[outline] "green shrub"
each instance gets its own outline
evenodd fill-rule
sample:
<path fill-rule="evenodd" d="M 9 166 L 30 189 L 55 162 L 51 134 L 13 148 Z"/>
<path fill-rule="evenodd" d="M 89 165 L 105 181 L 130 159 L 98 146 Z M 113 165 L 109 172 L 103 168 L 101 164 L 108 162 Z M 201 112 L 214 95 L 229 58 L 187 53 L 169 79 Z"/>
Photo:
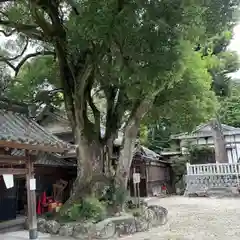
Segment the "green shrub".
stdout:
<path fill-rule="evenodd" d="M 67 217 L 72 221 L 76 221 L 80 218 L 81 204 L 73 204 L 69 209 L 67 213 Z"/>
<path fill-rule="evenodd" d="M 104 195 L 101 199 L 101 200 L 106 202 L 109 205 L 115 205 L 122 206 L 125 202 L 127 198 L 128 193 L 126 189 L 122 187 L 118 186 L 116 186 L 114 181 L 112 181 L 110 185 L 107 189 Z"/>
<path fill-rule="evenodd" d="M 97 222 L 102 220 L 107 217 L 105 204 L 101 202 L 98 199 L 90 197 L 81 201 L 81 203 L 76 203 L 70 206 L 68 209 L 64 214 L 59 216 L 59 221 L 69 222 L 76 221 L 83 221 L 88 220 Z"/>
<path fill-rule="evenodd" d="M 90 197 L 83 200 L 81 206 L 80 211 L 79 213 L 82 219 L 90 219 L 98 222 L 99 221 L 104 220 L 102 219 L 106 218 L 107 213 L 105 204 L 102 202 L 101 202 L 96 198 L 90 198 Z"/>

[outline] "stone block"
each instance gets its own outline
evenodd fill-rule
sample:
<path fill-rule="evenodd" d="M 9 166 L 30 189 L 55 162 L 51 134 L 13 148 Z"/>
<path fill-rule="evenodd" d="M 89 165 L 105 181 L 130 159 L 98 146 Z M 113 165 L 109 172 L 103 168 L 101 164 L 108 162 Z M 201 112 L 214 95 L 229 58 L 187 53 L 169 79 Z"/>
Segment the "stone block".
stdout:
<path fill-rule="evenodd" d="M 107 219 L 111 221 L 115 224 L 116 229 L 116 233 L 119 235 L 117 236 L 130 235 L 136 232 L 135 218 L 131 215 L 125 215 L 127 216 L 114 217 Z"/>
<path fill-rule="evenodd" d="M 49 220 L 51 221 L 47 221 L 45 225 L 46 232 L 52 234 L 56 234 L 58 233 L 61 226 L 60 225 L 57 221 L 53 220 Z"/>
<path fill-rule="evenodd" d="M 148 209 L 153 211 L 152 227 L 153 226 L 157 226 L 165 224 L 167 221 L 167 217 L 168 213 L 167 209 L 158 205 L 151 205 L 153 206 L 149 206 Z"/>
<path fill-rule="evenodd" d="M 116 230 L 116 226 L 110 219 L 106 219 L 96 224 L 95 229 L 96 232 L 95 233 L 96 238 L 101 239 L 114 239 L 117 234 Z"/>
<path fill-rule="evenodd" d="M 73 231 L 74 225 L 72 224 L 64 224 L 66 225 L 62 225 L 59 230 L 59 234 L 60 236 L 64 236 L 68 237 L 73 235 Z"/>
<path fill-rule="evenodd" d="M 86 223 L 80 223 L 76 224 L 73 228 L 73 231 L 72 236 L 77 239 L 84 240 L 88 240 L 94 237 L 96 232 L 94 224 L 92 222 L 88 222 Z"/>
<path fill-rule="evenodd" d="M 47 221 L 43 218 L 38 218 L 37 221 L 37 227 L 38 231 L 42 233 L 46 233 L 47 232 L 46 227 Z"/>

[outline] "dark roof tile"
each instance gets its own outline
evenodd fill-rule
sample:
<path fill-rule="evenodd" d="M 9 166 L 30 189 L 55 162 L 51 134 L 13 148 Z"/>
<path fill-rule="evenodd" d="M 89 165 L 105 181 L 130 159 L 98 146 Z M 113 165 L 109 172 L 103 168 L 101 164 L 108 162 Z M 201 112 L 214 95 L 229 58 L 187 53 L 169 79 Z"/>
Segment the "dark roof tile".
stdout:
<path fill-rule="evenodd" d="M 9 111 L 0 108 L 0 140 L 9 141 L 26 144 L 36 145 L 49 146 L 60 148 L 69 149 L 73 147 L 72 145 L 61 140 L 46 130 L 33 120 L 28 118 L 27 115 L 20 113 Z"/>

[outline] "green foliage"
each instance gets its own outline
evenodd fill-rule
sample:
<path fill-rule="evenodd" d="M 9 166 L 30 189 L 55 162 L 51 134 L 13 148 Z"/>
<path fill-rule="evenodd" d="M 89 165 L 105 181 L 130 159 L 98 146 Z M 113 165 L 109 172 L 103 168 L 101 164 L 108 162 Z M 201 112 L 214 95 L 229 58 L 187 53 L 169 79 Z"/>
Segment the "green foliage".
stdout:
<path fill-rule="evenodd" d="M 148 139 L 150 148 L 158 151 L 161 147 L 166 148 L 170 147 L 170 135 L 181 132 L 190 132 L 197 126 L 202 123 L 207 121 L 214 116 L 216 111 L 219 109 L 222 122 L 235 126 L 239 126 L 238 98 L 240 91 L 235 89 L 231 94 L 231 79 L 228 74 L 236 71 L 239 67 L 239 59 L 237 53 L 227 50 L 227 47 L 230 42 L 232 35 L 231 27 L 230 30 L 222 32 L 213 37 L 208 39 L 201 49 L 200 53 L 195 55 L 188 54 L 192 57 L 185 64 L 186 67 L 181 81 L 172 89 L 177 91 L 171 93 L 171 91 L 165 91 L 165 96 L 160 94 L 158 101 L 153 109 L 153 113 L 146 121 L 150 130 Z M 226 98 L 215 99 L 214 93 L 218 96 Z M 211 88 L 213 92 L 209 91 Z"/>
<path fill-rule="evenodd" d="M 172 161 L 171 165 L 174 172 L 176 176 L 181 176 L 185 174 L 186 168 L 186 164 L 188 161 L 188 157 L 186 156 L 183 156 L 179 157 L 174 157 L 171 159 Z"/>
<path fill-rule="evenodd" d="M 80 213 L 81 218 L 86 219 L 92 219 L 96 221 L 100 221 L 106 218 L 106 207 L 104 203 L 99 201 L 98 199 L 89 197 L 89 198 L 84 199 L 81 204 Z"/>
<path fill-rule="evenodd" d="M 230 27 L 229 29 L 217 34 L 217 35 L 210 39 L 208 41 L 205 46 L 202 50 L 202 53 L 208 64 L 208 68 L 211 75 L 213 79 L 212 84 L 212 88 L 216 95 L 221 97 L 228 96 L 229 94 L 230 83 L 231 77 L 229 77 L 229 74 L 238 70 L 240 66 L 238 54 L 235 52 L 228 50 L 227 47 L 229 45 L 232 35 L 232 30 Z"/>
<path fill-rule="evenodd" d="M 217 100 L 216 99 L 213 92 L 210 91 L 211 85 L 211 78 L 206 67 L 206 63 L 199 54 L 192 52 L 192 54 L 189 53 L 186 57 L 185 70 L 179 82 L 175 84 L 173 88 L 163 92 L 158 98 L 160 108 L 157 112 L 161 113 L 164 118 L 171 119 L 172 124 L 173 124 L 179 129 L 187 131 L 191 130 L 197 125 L 210 119 L 213 115 L 216 109 Z M 191 52 L 190 48 L 188 52 Z"/>
<path fill-rule="evenodd" d="M 166 148 L 170 148 L 171 144 L 170 137 L 174 132 L 173 126 L 172 128 L 171 126 L 171 122 L 168 120 L 163 118 L 153 123 L 152 123 L 147 127 L 149 127 L 148 136 L 147 146 L 151 149 L 156 152 L 160 152 L 162 149 Z"/>
<path fill-rule="evenodd" d="M 191 164 L 202 164 L 211 163 L 215 162 L 215 156 L 214 149 L 209 147 L 201 146 L 187 146 L 189 151 L 189 154 L 181 156 L 171 158 L 171 163 L 173 174 L 173 178 L 174 184 L 178 184 L 183 185 L 182 180 L 183 177 L 186 173 L 186 163 L 188 162 Z M 181 188 L 183 187 L 182 185 Z"/>
<path fill-rule="evenodd" d="M 9 85 L 6 91 L 5 90 L 5 95 L 11 99 L 32 102 L 36 97 L 37 92 L 46 87 L 46 84 L 51 85 L 55 88 L 59 85 L 57 77 L 58 73 L 56 66 L 56 62 L 54 62 L 53 58 L 48 56 L 43 56 L 45 57 L 40 57 L 24 65 L 16 78 Z"/>
<path fill-rule="evenodd" d="M 106 191 L 104 195 L 100 200 L 105 202 L 110 206 L 123 206 L 124 202 L 125 203 L 127 196 L 127 190 L 121 186 L 116 185 L 114 179 L 111 184 Z"/>
<path fill-rule="evenodd" d="M 188 157 L 186 156 L 178 156 L 180 157 L 175 157 L 171 158 L 171 165 L 173 173 L 173 179 L 174 185 L 180 181 L 181 181 L 183 177 L 186 173 L 186 164 L 188 161 Z"/>
<path fill-rule="evenodd" d="M 140 142 L 142 145 L 146 145 L 146 144 L 148 140 L 148 127 L 146 125 L 142 124 L 140 125 L 139 134 L 139 138 Z"/>
<path fill-rule="evenodd" d="M 215 163 L 215 153 L 214 148 L 203 146 L 196 146 L 198 145 L 189 147 L 189 162 L 192 164 L 202 164 L 211 163 Z"/>
<path fill-rule="evenodd" d="M 211 119 L 218 107 L 217 99 L 211 90 L 212 79 L 210 74 L 208 71 L 208 64 L 207 59 L 203 59 L 200 53 L 194 52 L 191 48 L 186 46 L 185 58 L 183 59 L 184 65 L 184 69 L 183 73 L 173 87 L 160 93 L 155 102 L 153 109 L 145 120 L 150 129 L 149 134 L 149 143 L 153 148 L 156 143 L 158 147 L 170 147 L 169 141 L 171 134 L 182 132 L 191 131 L 198 125 Z"/>
<path fill-rule="evenodd" d="M 106 207 L 104 203 L 95 198 L 89 198 L 83 199 L 81 203 L 78 204 L 76 203 L 70 206 L 68 210 L 65 215 L 60 216 L 60 220 L 65 221 L 80 221 L 91 220 L 97 222 L 98 222 L 106 218 L 107 213 L 106 211 Z"/>
<path fill-rule="evenodd" d="M 221 100 L 220 108 L 219 109 L 219 113 L 221 121 L 221 122 L 234 127 L 240 127 L 240 91 L 239 84 L 235 84 L 231 89 L 231 95 Z"/>
<path fill-rule="evenodd" d="M 69 209 L 67 213 L 67 215 L 68 219 L 72 221 L 76 221 L 80 219 L 80 216 L 82 219 L 82 216 L 80 214 L 82 206 L 81 204 L 73 204 Z"/>
<path fill-rule="evenodd" d="M 108 0 L 96 1 L 27 1 L 19 1 L 15 4 L 7 3 L 0 3 L 2 10 L 0 14 L 0 26 L 7 31 L 16 30 L 17 37 L 22 44 L 27 39 L 36 47 L 40 49 L 44 56 L 49 49 L 53 54 L 50 59 L 39 55 L 30 63 L 25 62 L 24 67 L 7 93 L 9 97 L 32 101 L 45 79 L 56 87 L 63 88 L 66 111 L 74 129 L 80 130 L 81 138 L 90 143 L 104 143 L 113 138 L 123 124 L 122 119 L 129 123 L 133 122 L 139 127 L 140 120 L 149 112 L 148 118 L 154 121 L 165 119 L 171 122 L 171 127 L 178 129 L 191 129 L 201 122 L 211 118 L 216 108 L 216 99 L 211 89 L 213 74 L 209 74 L 208 57 L 204 58 L 202 53 L 194 50 L 197 44 L 205 44 L 208 40 L 232 27 L 236 22 L 234 14 L 239 5 L 239 1 L 225 0 L 213 0 L 201 1 L 197 0 L 125 1 Z M 106 133 L 104 139 L 101 139 L 100 115 L 99 110 L 94 103 L 92 93 L 97 88 L 102 92 L 106 101 L 104 112 Z M 5 61 L 13 56 L 11 50 L 1 51 L 4 61 L 17 72 L 16 67 L 10 66 L 22 57 L 15 58 L 16 61 Z M 80 164 L 84 161 L 91 161 L 83 158 L 78 160 L 82 171 L 91 177 L 91 169 L 86 169 L 90 164 Z M 15 52 L 19 52 L 22 46 L 18 43 Z M 93 112 L 94 120 L 89 117 L 89 109 Z M 31 68 L 24 71 L 27 66 Z M 221 60 L 227 57 L 221 56 Z"/>

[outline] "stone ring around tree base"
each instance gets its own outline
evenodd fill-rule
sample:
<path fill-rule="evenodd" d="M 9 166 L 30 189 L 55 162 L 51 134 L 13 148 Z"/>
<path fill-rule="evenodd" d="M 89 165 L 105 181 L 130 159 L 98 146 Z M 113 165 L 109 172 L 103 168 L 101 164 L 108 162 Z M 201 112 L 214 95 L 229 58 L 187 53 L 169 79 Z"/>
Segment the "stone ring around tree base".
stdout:
<path fill-rule="evenodd" d="M 95 224 L 91 222 L 73 222 L 62 224 L 56 221 L 52 220 L 48 220 L 40 218 L 38 220 L 38 231 L 54 235 L 58 235 L 68 237 L 72 237 L 76 239 L 85 240 L 91 239 L 100 240 L 111 240 L 115 239 L 115 237 L 131 235 L 137 232 L 142 232 L 147 231 L 153 227 L 160 226 L 167 222 L 167 218 L 168 212 L 166 208 L 156 205 L 151 205 L 144 208 L 142 212 L 139 216 L 135 216 L 127 214 L 121 216 L 111 217 L 104 220 Z"/>

